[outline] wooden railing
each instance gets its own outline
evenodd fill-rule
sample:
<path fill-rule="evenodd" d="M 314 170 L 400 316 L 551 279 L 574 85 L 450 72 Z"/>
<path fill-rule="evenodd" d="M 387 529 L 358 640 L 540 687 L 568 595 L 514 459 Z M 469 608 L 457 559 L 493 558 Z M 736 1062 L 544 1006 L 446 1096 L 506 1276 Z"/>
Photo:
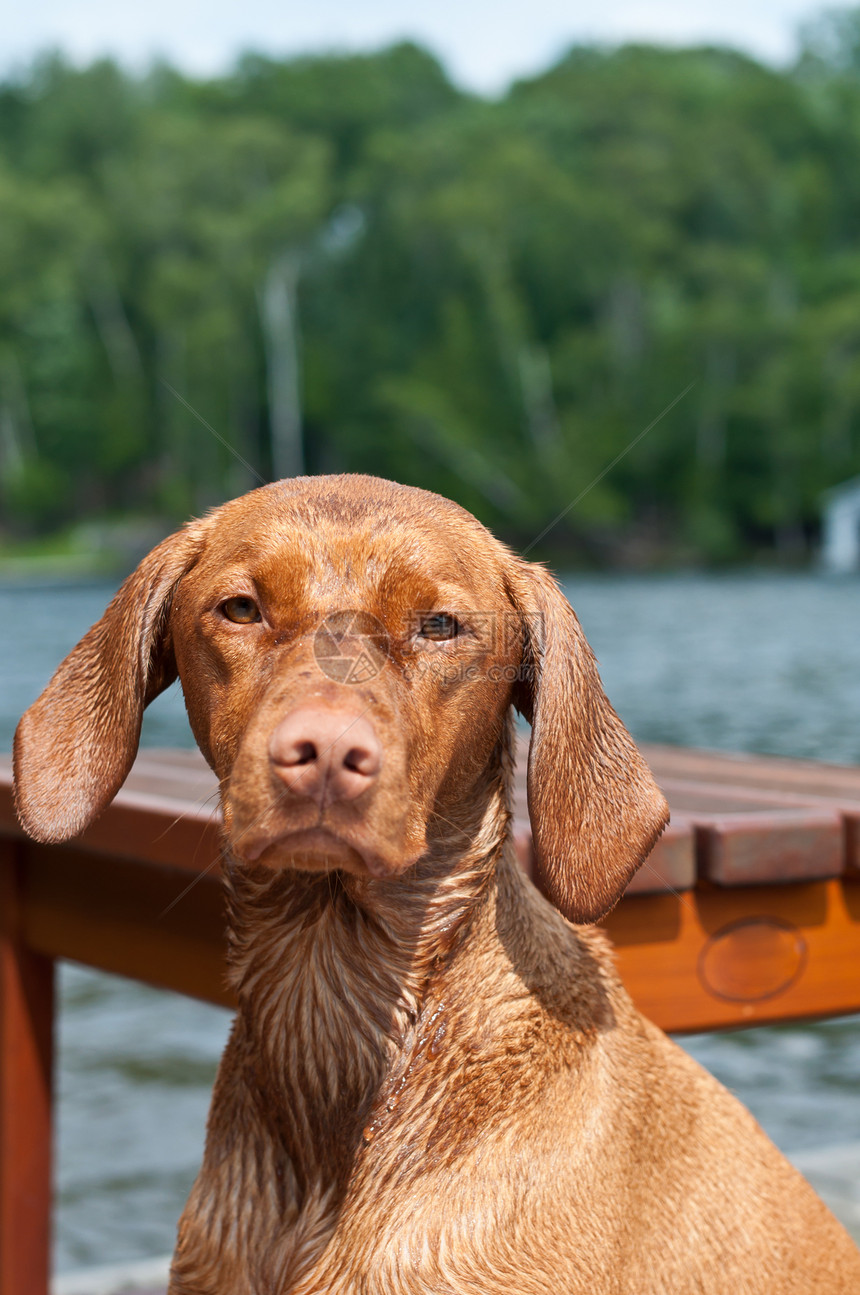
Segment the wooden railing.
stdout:
<path fill-rule="evenodd" d="M 667 1031 L 685 1032 L 797 1020 L 860 1011 L 860 769 L 651 747 L 645 753 L 670 801 L 673 821 L 620 904 L 604 923 L 616 946 L 619 969 L 640 1008 Z M 0 758 L 0 1295 L 47 1295 L 51 1196 L 51 1107 L 54 961 L 61 957 L 219 1004 L 231 1003 L 223 981 L 224 928 L 218 868 L 221 847 L 214 805 L 215 780 L 195 752 L 143 752 L 119 797 L 99 821 L 70 846 L 40 846 L 22 837 L 12 809 L 9 762 Z M 516 839 L 522 863 L 528 871 L 531 856 L 523 784 L 517 783 Z"/>

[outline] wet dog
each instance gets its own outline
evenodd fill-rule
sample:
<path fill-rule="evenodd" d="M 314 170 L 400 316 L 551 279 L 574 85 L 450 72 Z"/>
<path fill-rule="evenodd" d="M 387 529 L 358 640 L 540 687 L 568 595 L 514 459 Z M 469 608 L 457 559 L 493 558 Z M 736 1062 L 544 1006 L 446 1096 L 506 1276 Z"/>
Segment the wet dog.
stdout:
<path fill-rule="evenodd" d="M 161 543 L 139 566 L 20 723 L 14 752 L 20 820 L 37 840 L 62 841 L 78 833 L 107 805 L 132 767 L 144 706 L 179 674 L 195 739 L 220 780 L 226 839 L 231 972 L 239 1008 L 214 1091 L 203 1166 L 180 1222 L 171 1295 L 420 1295 L 848 1295 L 860 1291 L 860 1255 L 837 1222 L 736 1101 L 636 1011 L 615 973 L 606 939 L 588 925 L 614 904 L 663 828 L 667 808 L 642 758 L 604 696 L 593 658 L 572 610 L 545 569 L 516 558 L 465 511 L 436 495 L 370 478 L 345 476 L 278 482 L 225 505 Z M 517 867 L 510 834 L 512 708 L 532 722 L 528 796 L 540 893 Z"/>

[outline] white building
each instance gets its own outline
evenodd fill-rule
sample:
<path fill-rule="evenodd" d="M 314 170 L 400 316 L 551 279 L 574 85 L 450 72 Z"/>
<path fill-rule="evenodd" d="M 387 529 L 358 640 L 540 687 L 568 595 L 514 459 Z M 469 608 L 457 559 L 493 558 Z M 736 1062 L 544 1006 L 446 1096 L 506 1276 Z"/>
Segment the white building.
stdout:
<path fill-rule="evenodd" d="M 825 569 L 834 573 L 848 573 L 860 571 L 860 477 L 855 477 L 824 493 L 823 500 L 821 561 Z"/>

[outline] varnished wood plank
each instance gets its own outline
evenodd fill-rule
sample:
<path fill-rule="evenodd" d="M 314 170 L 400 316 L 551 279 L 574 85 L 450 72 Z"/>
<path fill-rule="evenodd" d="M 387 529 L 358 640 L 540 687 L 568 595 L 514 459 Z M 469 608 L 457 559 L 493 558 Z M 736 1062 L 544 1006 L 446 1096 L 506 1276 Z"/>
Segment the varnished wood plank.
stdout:
<path fill-rule="evenodd" d="M 219 816 L 214 809 L 204 807 L 179 793 L 171 798 L 146 794 L 123 788 L 109 807 L 75 842 L 84 849 L 114 857 L 162 864 L 196 874 L 210 869 L 223 853 Z M 25 840 L 14 813 L 9 775 L 0 768 L 0 836 Z"/>
<path fill-rule="evenodd" d="M 646 743 L 640 747 L 658 781 L 674 778 L 778 791 L 795 791 L 799 794 L 854 798 L 860 804 L 860 767 L 783 757 L 666 746 Z"/>
<path fill-rule="evenodd" d="M 22 928 L 21 869 L 17 843 L 0 840 L 0 1295 L 47 1295 L 49 1278 L 51 1191 L 51 1124 L 54 961 L 26 946 Z"/>
<path fill-rule="evenodd" d="M 698 876 L 721 886 L 742 886 L 763 884 L 786 884 L 790 882 L 837 877 L 845 871 L 844 833 L 841 817 L 834 812 L 798 809 L 756 814 L 697 816 L 696 831 Z"/>
<path fill-rule="evenodd" d="M 814 766 L 805 761 L 801 778 L 792 761 L 657 747 L 643 747 L 671 808 L 670 825 L 629 886 L 627 894 L 690 889 L 698 876 L 722 885 L 779 884 L 804 879 L 814 880 L 860 870 L 860 799 L 854 804 L 846 794 L 860 788 L 860 771 L 834 766 Z M 527 744 L 521 739 L 518 746 L 515 804 L 521 814 L 526 801 L 524 772 L 527 759 Z M 525 854 L 527 823 L 519 823 Z"/>
<path fill-rule="evenodd" d="M 23 934 L 32 949 L 222 1005 L 231 1004 L 225 981 L 225 922 L 223 893 L 218 869 L 195 877 L 175 868 L 88 852 L 79 848 L 26 845 Z"/>
<path fill-rule="evenodd" d="M 674 815 L 654 848 L 635 874 L 626 891 L 626 895 L 644 894 L 667 891 L 677 892 L 691 890 L 696 882 L 697 871 L 695 823 L 691 815 L 681 812 Z"/>
<path fill-rule="evenodd" d="M 688 894 L 632 897 L 624 900 L 602 923 L 616 945 L 618 969 L 641 1011 L 670 1033 L 721 1029 L 860 1012 L 860 882 L 845 877 L 826 881 L 794 885 L 723 889 L 700 887 Z"/>
<path fill-rule="evenodd" d="M 736 780 L 741 776 L 735 762 L 729 758 L 711 781 L 705 781 L 706 767 L 698 768 L 696 779 L 662 775 L 660 782 L 674 814 L 681 808 L 692 814 L 700 825 L 711 824 L 715 815 L 755 813 L 772 815 L 774 827 L 790 826 L 791 816 L 781 819 L 782 810 L 803 809 L 820 816 L 823 824 L 828 816 L 839 821 L 841 861 L 837 867 L 829 858 L 831 847 L 810 838 L 804 863 L 800 836 L 791 849 L 792 858 L 783 875 L 785 881 L 805 876 L 811 879 L 837 874 L 842 871 L 860 873 L 860 804 L 839 794 L 839 788 L 809 775 L 805 784 L 796 780 L 796 771 L 782 781 L 767 774 L 742 786 L 729 780 L 729 771 L 724 766 L 728 762 Z M 755 842 L 751 842 L 746 857 L 748 879 L 775 882 L 781 878 L 778 854 L 772 851 L 756 864 L 754 857 Z M 728 871 L 724 878 L 709 872 L 709 859 L 700 859 L 700 874 L 733 885 L 734 879 Z M 738 833 L 744 832 L 740 819 L 735 826 Z M 854 770 L 842 769 L 841 773 L 854 774 Z M 828 787 L 833 794 L 819 794 Z M 810 786 L 817 786 L 820 792 L 813 792 Z"/>
<path fill-rule="evenodd" d="M 725 782 L 709 782 L 698 779 L 665 778 L 659 783 L 672 808 L 697 815 L 765 813 L 790 809 L 826 809 L 838 814 L 838 802 L 831 799 L 798 792 L 751 787 Z"/>
<path fill-rule="evenodd" d="M 223 853 L 219 817 L 211 810 L 203 809 L 194 802 L 171 801 L 123 789 L 105 813 L 75 840 L 85 850 L 124 858 L 162 864 L 197 874 L 210 869 Z"/>

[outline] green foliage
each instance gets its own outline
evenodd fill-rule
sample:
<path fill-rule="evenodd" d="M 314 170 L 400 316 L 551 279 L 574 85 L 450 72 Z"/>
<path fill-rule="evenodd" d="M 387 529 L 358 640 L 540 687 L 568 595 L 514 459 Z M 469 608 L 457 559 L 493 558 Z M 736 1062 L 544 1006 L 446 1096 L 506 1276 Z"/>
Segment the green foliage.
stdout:
<path fill-rule="evenodd" d="M 860 11 L 837 11 L 807 28 L 797 68 L 781 73 L 725 49 L 574 48 L 555 66 L 490 103 L 456 91 L 432 56 L 408 43 L 374 54 L 279 60 L 246 54 L 228 76 L 196 82 L 165 66 L 136 79 L 106 60 L 80 71 L 52 55 L 0 89 L 0 505 L 6 534 L 27 536 L 121 509 L 181 516 L 248 488 L 292 456 L 312 471 L 369 470 L 453 495 L 515 543 L 526 543 L 581 494 L 552 537 L 570 556 L 648 562 L 687 557 L 729 562 L 773 546 L 793 553 L 815 527 L 821 490 L 860 471 Z M 692 381 L 696 386 L 627 454 L 630 444 Z"/>

